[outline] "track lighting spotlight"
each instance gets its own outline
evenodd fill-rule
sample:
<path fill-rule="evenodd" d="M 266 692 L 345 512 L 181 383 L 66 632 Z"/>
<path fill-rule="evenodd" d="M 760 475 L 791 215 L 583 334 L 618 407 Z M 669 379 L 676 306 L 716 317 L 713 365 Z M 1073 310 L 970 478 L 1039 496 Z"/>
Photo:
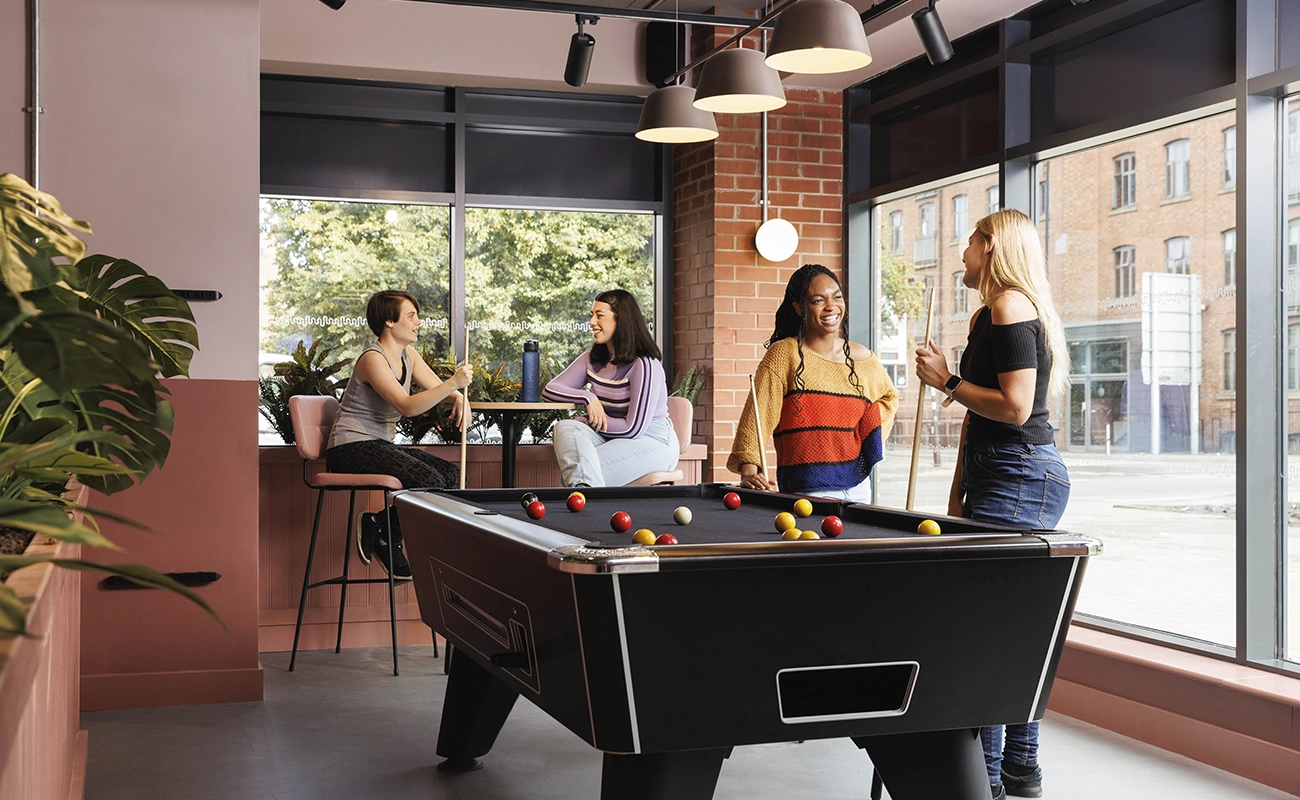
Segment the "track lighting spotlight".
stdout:
<path fill-rule="evenodd" d="M 584 85 L 587 79 L 594 51 L 595 40 L 591 35 L 583 32 L 584 23 L 595 24 L 599 21 L 597 17 L 585 17 L 581 14 L 575 15 L 579 31 L 573 35 L 570 44 L 564 77 L 565 83 L 576 88 Z"/>
<path fill-rule="evenodd" d="M 935 7 L 935 1 L 931 0 L 930 5 L 913 14 L 912 19 L 926 51 L 928 58 L 933 66 L 948 61 L 953 55 L 953 49 L 944 29 Z"/>
<path fill-rule="evenodd" d="M 334 10 L 339 10 L 345 4 L 346 0 L 321 0 L 322 3 Z"/>

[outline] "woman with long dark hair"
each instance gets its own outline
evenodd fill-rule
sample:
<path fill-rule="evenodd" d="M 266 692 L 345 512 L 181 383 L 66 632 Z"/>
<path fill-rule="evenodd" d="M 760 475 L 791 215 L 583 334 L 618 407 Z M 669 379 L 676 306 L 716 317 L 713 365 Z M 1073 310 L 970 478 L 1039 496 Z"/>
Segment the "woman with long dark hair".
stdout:
<path fill-rule="evenodd" d="M 822 265 L 803 265 L 790 277 L 766 352 L 754 376 L 762 430 L 757 430 L 752 398 L 745 403 L 727 468 L 740 474 L 743 486 L 764 490 L 777 488 L 757 467 L 766 438 L 773 437 L 777 453 L 777 483 L 782 491 L 861 501 L 869 500 L 868 475 L 883 456 L 883 443 L 892 424 L 898 400 L 897 391 L 879 360 L 865 346 L 848 340 L 846 306 L 841 286 L 835 275 Z"/>
<path fill-rule="evenodd" d="M 597 295 L 589 319 L 594 345 L 546 385 L 543 395 L 551 401 L 576 403 L 586 407 L 586 417 L 557 422 L 553 430 L 554 446 L 565 486 L 622 486 L 648 473 L 674 469 L 681 449 L 667 411 L 667 387 L 660 352 L 633 295 L 617 288 Z"/>

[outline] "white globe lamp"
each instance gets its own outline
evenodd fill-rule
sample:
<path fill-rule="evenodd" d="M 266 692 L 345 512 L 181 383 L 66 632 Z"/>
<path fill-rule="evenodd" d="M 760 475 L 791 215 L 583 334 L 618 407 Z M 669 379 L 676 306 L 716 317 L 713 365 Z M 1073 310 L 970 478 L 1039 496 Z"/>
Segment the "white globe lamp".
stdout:
<path fill-rule="evenodd" d="M 794 226 L 789 222 L 779 218 L 772 218 L 763 223 L 756 233 L 755 240 L 756 249 L 763 258 L 772 262 L 783 262 L 792 256 L 797 248 L 799 240 L 798 234 Z"/>

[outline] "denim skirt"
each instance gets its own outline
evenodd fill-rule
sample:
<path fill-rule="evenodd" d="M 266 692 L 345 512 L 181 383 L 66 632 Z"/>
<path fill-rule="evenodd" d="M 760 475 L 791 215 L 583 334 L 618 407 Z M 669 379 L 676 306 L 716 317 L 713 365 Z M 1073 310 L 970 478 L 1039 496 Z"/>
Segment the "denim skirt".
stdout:
<path fill-rule="evenodd" d="M 1056 447 L 1052 444 L 997 443 L 969 444 L 964 449 L 962 482 L 967 514 L 976 521 L 1022 528 L 1054 529 L 1064 512 L 1071 491 L 1068 472 Z"/>

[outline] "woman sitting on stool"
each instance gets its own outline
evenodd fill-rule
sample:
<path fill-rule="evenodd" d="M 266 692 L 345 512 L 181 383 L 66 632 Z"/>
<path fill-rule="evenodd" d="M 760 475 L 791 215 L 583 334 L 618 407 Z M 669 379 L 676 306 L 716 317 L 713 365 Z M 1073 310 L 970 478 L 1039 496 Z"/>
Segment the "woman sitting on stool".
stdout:
<path fill-rule="evenodd" d="M 659 349 L 649 331 L 635 298 L 627 291 L 615 289 L 596 296 L 589 321 L 595 344 L 546 385 L 543 395 L 550 401 L 578 403 L 586 407 L 586 418 L 557 421 L 553 432 L 554 447 L 565 486 L 593 486 L 624 485 L 650 472 L 674 470 L 681 448 L 667 411 L 667 387 Z"/>
<path fill-rule="evenodd" d="M 379 339 L 362 351 L 345 390 L 327 446 L 326 461 L 330 472 L 361 474 L 385 474 L 399 479 L 405 488 L 450 488 L 458 485 L 459 471 L 456 465 L 412 447 L 399 446 L 393 442 L 397 419 L 416 416 L 451 398 L 454 402 L 453 416 L 459 420 L 464 400 L 457 390 L 469 386 L 473 371 L 468 364 L 462 366 L 446 381 L 440 381 L 414 348 L 420 325 L 418 300 L 405 291 L 381 291 L 371 295 L 366 308 L 367 324 Z M 384 513 L 360 513 L 357 528 L 357 543 L 361 560 L 368 565 L 375 555 L 387 571 L 391 546 L 392 578 L 399 580 L 411 580 L 410 566 L 401 548 L 401 534 L 394 507 L 389 509 L 395 527 L 391 533 L 386 529 Z M 412 380 L 426 390 L 412 396 Z"/>

